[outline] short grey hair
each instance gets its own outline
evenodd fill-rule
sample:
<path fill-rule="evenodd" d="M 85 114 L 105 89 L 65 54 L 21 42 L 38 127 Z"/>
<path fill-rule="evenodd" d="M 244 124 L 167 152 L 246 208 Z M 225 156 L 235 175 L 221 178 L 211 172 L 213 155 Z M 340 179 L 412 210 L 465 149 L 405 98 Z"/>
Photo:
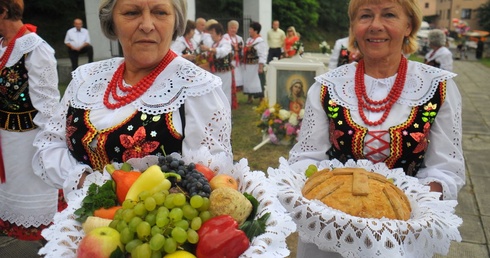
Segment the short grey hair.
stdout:
<path fill-rule="evenodd" d="M 428 37 L 429 45 L 436 47 L 446 46 L 446 36 L 444 32 L 442 30 L 438 29 L 433 29 L 428 33 Z"/>
<path fill-rule="evenodd" d="M 115 32 L 113 17 L 113 11 L 117 0 L 101 0 L 99 7 L 99 18 L 102 31 L 106 37 L 112 40 L 116 40 L 117 36 Z M 171 39 L 175 40 L 179 36 L 183 35 L 185 30 L 187 18 L 187 0 L 171 0 L 175 13 L 175 25 L 174 32 Z"/>

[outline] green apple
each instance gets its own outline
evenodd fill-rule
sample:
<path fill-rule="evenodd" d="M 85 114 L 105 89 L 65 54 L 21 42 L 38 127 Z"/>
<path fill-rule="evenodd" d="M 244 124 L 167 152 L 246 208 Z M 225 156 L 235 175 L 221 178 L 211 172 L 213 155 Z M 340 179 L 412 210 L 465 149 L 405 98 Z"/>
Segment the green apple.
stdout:
<path fill-rule="evenodd" d="M 123 252 L 123 245 L 120 240 L 120 235 L 118 231 L 108 226 L 103 226 L 92 230 L 88 234 L 84 236 L 79 244 L 77 251 L 77 258 L 109 258 L 113 252 L 120 253 L 120 256 L 115 257 L 124 257 Z"/>

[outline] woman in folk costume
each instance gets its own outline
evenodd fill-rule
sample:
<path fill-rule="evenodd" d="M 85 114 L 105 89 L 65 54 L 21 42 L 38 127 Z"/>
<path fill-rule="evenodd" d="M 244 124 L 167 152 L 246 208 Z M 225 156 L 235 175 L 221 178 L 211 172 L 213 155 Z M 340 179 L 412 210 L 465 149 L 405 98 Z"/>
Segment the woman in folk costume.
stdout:
<path fill-rule="evenodd" d="M 251 104 L 253 102 L 253 98 L 259 98 L 259 102 L 261 102 L 264 96 L 264 87 L 265 83 L 264 64 L 267 62 L 268 48 L 267 44 L 260 35 L 261 27 L 260 23 L 256 22 L 252 22 L 250 25 L 249 32 L 250 37 L 247 40 L 243 52 L 244 64 L 243 70 L 244 86 L 243 91 L 248 97 L 247 103 Z"/>
<path fill-rule="evenodd" d="M 54 215 L 58 210 L 64 208 L 63 202 L 58 203 L 59 193 L 57 189 L 45 183 L 42 179 L 35 175 L 31 164 L 35 149 L 32 145 L 35 137 L 39 130 L 44 127 L 47 120 L 51 115 L 53 107 L 59 102 L 60 94 L 58 90 L 58 77 L 54 50 L 41 38 L 35 33 L 36 28 L 21 21 L 24 8 L 23 0 L 2 0 L 0 4 L 0 36 L 2 34 L 0 52 L 1 57 L 0 68 L 0 137 L 1 143 L 0 182 L 0 233 L 23 240 L 42 240 L 41 230 L 51 223 Z"/>
<path fill-rule="evenodd" d="M 428 186 L 432 192 L 439 192 L 441 199 L 456 200 L 459 191 L 465 182 L 465 165 L 462 151 L 461 96 L 453 79 L 453 73 L 417 62 L 407 60 L 404 55 L 417 51 L 417 40 L 416 33 L 420 27 L 422 15 L 417 0 L 351 0 L 349 4 L 350 32 L 349 49 L 359 50 L 361 60 L 337 68 L 315 78 L 316 82 L 310 87 L 306 101 L 305 114 L 297 144 L 290 151 L 289 162 L 296 172 L 303 173 L 308 165 L 322 161 L 336 159 L 340 161 L 368 159 L 374 163 L 383 162 L 390 168 L 402 168 L 407 175 L 417 178 L 421 184 Z M 321 251 L 316 245 L 299 240 L 297 257 L 341 257 L 340 254 Z"/>
<path fill-rule="evenodd" d="M 234 87 L 232 87 L 232 96 L 233 100 L 232 105 L 232 109 L 238 108 L 238 102 L 236 98 L 236 92 L 239 90 L 243 90 L 243 62 L 242 64 L 243 56 L 243 52 L 244 42 L 242 37 L 237 34 L 239 27 L 238 21 L 234 20 L 229 20 L 227 30 L 229 32 L 224 35 L 224 39 L 225 38 L 229 39 L 233 49 L 232 56 L 233 73 Z"/>
<path fill-rule="evenodd" d="M 186 0 L 102 0 L 99 9 L 99 18 L 104 36 L 120 42 L 123 50 L 123 59 L 119 57 L 83 65 L 72 73 L 73 77 L 59 105 L 55 107 L 49 125 L 37 135 L 34 145 L 37 149 L 32 163 L 44 180 L 53 186 L 64 189 L 65 193 L 82 187 L 87 174 L 102 172 L 106 165 L 114 162 L 121 163 L 133 158 L 142 158 L 149 155 L 162 156 L 176 152 L 185 156 L 188 152 L 205 147 L 213 154 L 222 154 L 232 162 L 230 138 L 231 134 L 231 112 L 228 101 L 224 95 L 219 78 L 178 55 L 170 49 L 171 42 L 184 33 L 186 20 Z"/>
<path fill-rule="evenodd" d="M 175 53 L 192 62 L 195 62 L 196 60 L 197 51 L 198 47 L 193 38 L 195 31 L 196 26 L 194 22 L 188 19 L 185 28 L 184 35 L 177 37 L 175 41 L 171 44 L 171 50 L 175 52 Z"/>
<path fill-rule="evenodd" d="M 233 78 L 232 74 L 234 68 L 231 62 L 233 50 L 230 41 L 226 38 L 223 37 L 224 33 L 224 29 L 220 23 L 216 23 L 209 26 L 208 32 L 213 40 L 213 44 L 210 46 L 201 46 L 202 51 L 207 51 L 207 59 L 209 63 L 211 72 L 221 78 L 223 90 L 229 101 L 231 108 L 233 105 L 232 88 L 234 87 L 233 82 Z M 235 96 L 235 104 L 236 102 L 236 94 Z"/>

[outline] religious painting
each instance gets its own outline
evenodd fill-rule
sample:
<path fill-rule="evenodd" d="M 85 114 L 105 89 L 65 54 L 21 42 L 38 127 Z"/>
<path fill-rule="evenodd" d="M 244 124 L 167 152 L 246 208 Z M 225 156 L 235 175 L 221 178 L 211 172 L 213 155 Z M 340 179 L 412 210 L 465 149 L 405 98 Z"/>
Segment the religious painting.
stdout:
<path fill-rule="evenodd" d="M 315 82 L 314 77 L 325 72 L 326 68 L 322 62 L 317 62 L 290 59 L 282 61 L 280 60 L 270 62 L 267 70 L 267 92 L 270 107 L 277 103 L 281 105 L 282 108 L 298 114 L 304 108 L 307 92 L 310 86 Z"/>

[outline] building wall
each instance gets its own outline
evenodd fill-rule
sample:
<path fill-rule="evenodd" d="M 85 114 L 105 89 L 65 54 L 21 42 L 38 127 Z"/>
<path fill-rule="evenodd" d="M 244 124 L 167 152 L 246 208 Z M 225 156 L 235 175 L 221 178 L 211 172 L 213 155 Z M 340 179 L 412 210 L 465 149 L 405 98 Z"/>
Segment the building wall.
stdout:
<path fill-rule="evenodd" d="M 455 27 L 452 22 L 454 18 L 461 20 L 467 23 L 471 30 L 481 30 L 476 17 L 476 9 L 489 0 L 436 0 L 436 4 L 437 8 L 436 13 L 440 16 L 439 26 L 448 28 L 450 30 L 455 30 Z M 464 16 L 470 12 L 470 16 Z"/>
<path fill-rule="evenodd" d="M 437 0 L 419 0 L 419 4 L 421 8 L 423 16 L 431 16 L 436 15 L 436 10 L 437 12 L 436 5 Z"/>

